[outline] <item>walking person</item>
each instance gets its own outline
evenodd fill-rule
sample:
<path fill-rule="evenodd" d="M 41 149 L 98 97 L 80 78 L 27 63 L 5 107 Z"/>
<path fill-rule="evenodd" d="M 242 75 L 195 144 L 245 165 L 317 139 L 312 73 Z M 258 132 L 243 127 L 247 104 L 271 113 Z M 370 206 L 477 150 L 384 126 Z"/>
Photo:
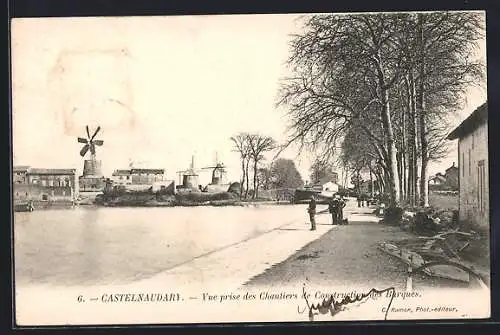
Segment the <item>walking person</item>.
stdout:
<path fill-rule="evenodd" d="M 310 216 L 311 229 L 310 229 L 311 231 L 316 230 L 316 224 L 315 220 L 316 210 L 316 201 L 314 196 L 315 195 L 311 196 L 308 208 L 309 218 Z"/>
<path fill-rule="evenodd" d="M 332 197 L 329 203 L 328 208 L 330 215 L 331 213 L 332 219 L 332 225 L 337 225 L 338 223 L 338 200 L 333 197 Z"/>
<path fill-rule="evenodd" d="M 357 201 L 358 207 L 361 207 L 362 203 L 362 196 L 359 192 L 357 196 Z"/>

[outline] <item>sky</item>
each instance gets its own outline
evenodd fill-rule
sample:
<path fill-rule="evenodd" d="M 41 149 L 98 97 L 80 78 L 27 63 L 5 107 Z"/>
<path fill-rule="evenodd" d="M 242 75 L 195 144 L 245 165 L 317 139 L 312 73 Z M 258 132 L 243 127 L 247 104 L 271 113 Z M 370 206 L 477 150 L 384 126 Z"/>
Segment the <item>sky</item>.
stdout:
<path fill-rule="evenodd" d="M 14 19 L 12 23 L 12 88 L 13 164 L 47 168 L 75 168 L 81 174 L 83 159 L 79 154 L 82 145 L 76 141 L 78 136 L 85 137 L 85 125 L 89 125 L 91 132 L 99 125 L 101 129 L 96 138 L 104 141 L 104 145 L 97 148 L 97 158 L 102 160 L 103 174 L 110 175 L 114 169 L 127 168 L 131 160 L 138 167 L 164 168 L 169 179 L 178 179 L 176 172 L 188 168 L 193 155 L 196 168 L 214 165 L 216 155 L 228 168 L 228 177 L 232 182 L 240 179 L 240 160 L 229 138 L 239 132 L 255 132 L 272 137 L 280 143 L 284 143 L 287 121 L 285 111 L 275 107 L 280 80 L 289 74 L 285 63 L 289 55 L 290 34 L 301 32 L 297 15 L 282 14 L 278 15 L 245 15 L 97 18 L 42 18 Z M 293 147 L 282 153 L 281 157 L 294 159 L 304 181 L 308 178 L 313 153 L 300 153 Z M 486 92 L 473 90 L 463 111 L 456 115 L 457 125 L 486 100 Z M 457 152 L 453 149 L 448 158 L 429 166 L 430 174 L 443 171 L 452 164 Z M 210 176 L 209 171 L 200 175 L 201 183 L 208 183 Z M 485 45 L 479 52 L 485 52 Z"/>

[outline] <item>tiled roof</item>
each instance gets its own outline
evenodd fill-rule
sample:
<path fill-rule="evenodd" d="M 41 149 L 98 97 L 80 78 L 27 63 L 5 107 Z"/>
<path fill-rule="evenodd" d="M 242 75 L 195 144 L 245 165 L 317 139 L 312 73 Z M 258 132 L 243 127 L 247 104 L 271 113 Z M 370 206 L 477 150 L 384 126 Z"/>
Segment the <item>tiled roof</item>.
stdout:
<path fill-rule="evenodd" d="M 112 176 L 127 176 L 131 174 L 131 170 L 115 170 L 112 174 Z"/>
<path fill-rule="evenodd" d="M 28 171 L 29 167 L 30 166 L 13 166 L 13 171 L 16 172 L 23 172 Z"/>
<path fill-rule="evenodd" d="M 76 169 L 55 169 L 35 168 L 31 168 L 28 170 L 28 174 L 33 175 L 73 175 L 76 173 Z"/>
<path fill-rule="evenodd" d="M 487 122 L 488 118 L 488 106 L 486 102 L 475 110 L 471 115 L 467 118 L 456 128 L 448 135 L 447 139 L 452 140 L 463 137 L 467 135 L 477 128 L 481 123 Z"/>
<path fill-rule="evenodd" d="M 143 173 L 148 174 L 164 174 L 164 169 L 153 169 L 137 168 L 133 168 L 135 169 L 131 169 L 131 174 Z"/>
<path fill-rule="evenodd" d="M 432 177 L 431 176 L 430 180 L 438 180 L 442 182 L 445 182 L 446 181 L 446 177 L 445 177 L 441 175 L 436 175 Z"/>

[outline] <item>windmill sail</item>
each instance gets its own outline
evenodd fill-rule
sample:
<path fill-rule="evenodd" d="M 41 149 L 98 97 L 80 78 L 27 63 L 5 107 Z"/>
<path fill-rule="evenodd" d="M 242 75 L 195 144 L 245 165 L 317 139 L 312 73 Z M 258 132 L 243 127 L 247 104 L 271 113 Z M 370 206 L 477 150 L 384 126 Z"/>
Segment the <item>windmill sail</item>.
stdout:
<path fill-rule="evenodd" d="M 91 139 L 91 141 L 92 141 L 100 130 L 101 128 L 102 127 L 98 126 Z"/>
<path fill-rule="evenodd" d="M 104 141 L 100 140 L 94 140 L 101 128 L 99 125 L 91 137 L 89 127 L 90 126 L 86 125 L 86 132 L 88 137 L 87 139 L 80 137 L 77 139 L 79 143 L 85 143 L 85 144 L 80 151 L 80 155 L 83 157 L 89 150 L 92 156 L 94 156 L 96 151 L 95 146 L 102 146 Z"/>
<path fill-rule="evenodd" d="M 81 149 L 80 154 L 82 157 L 85 156 L 85 155 L 89 149 L 89 145 L 87 144 Z"/>

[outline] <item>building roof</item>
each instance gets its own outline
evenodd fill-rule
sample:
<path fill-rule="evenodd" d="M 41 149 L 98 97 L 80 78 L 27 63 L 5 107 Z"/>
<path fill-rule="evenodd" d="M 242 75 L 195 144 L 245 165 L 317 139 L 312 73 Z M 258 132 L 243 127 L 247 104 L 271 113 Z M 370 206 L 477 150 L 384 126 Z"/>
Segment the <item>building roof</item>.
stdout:
<path fill-rule="evenodd" d="M 29 171 L 27 170 L 31 167 L 27 166 L 13 166 L 13 171 L 16 172 L 24 172 Z"/>
<path fill-rule="evenodd" d="M 488 109 L 487 102 L 479 107 L 467 118 L 456 128 L 448 135 L 447 139 L 452 140 L 463 137 L 469 134 L 477 128 L 481 124 L 487 122 L 488 118 Z"/>
<path fill-rule="evenodd" d="M 154 169 L 138 168 L 134 168 L 130 170 L 131 175 L 132 174 L 142 173 L 149 174 L 164 174 L 164 169 Z"/>
<path fill-rule="evenodd" d="M 447 172 L 449 172 L 453 170 L 458 170 L 458 167 L 454 165 L 445 170 Z"/>
<path fill-rule="evenodd" d="M 131 170 L 115 170 L 112 174 L 112 176 L 127 176 L 131 174 Z"/>
<path fill-rule="evenodd" d="M 76 169 L 54 169 L 36 168 L 32 168 L 27 171 L 31 175 L 73 175 L 76 173 Z"/>
<path fill-rule="evenodd" d="M 436 180 L 441 182 L 445 182 L 446 180 L 446 179 L 443 175 L 439 174 L 436 175 L 430 178 L 430 180 Z"/>

